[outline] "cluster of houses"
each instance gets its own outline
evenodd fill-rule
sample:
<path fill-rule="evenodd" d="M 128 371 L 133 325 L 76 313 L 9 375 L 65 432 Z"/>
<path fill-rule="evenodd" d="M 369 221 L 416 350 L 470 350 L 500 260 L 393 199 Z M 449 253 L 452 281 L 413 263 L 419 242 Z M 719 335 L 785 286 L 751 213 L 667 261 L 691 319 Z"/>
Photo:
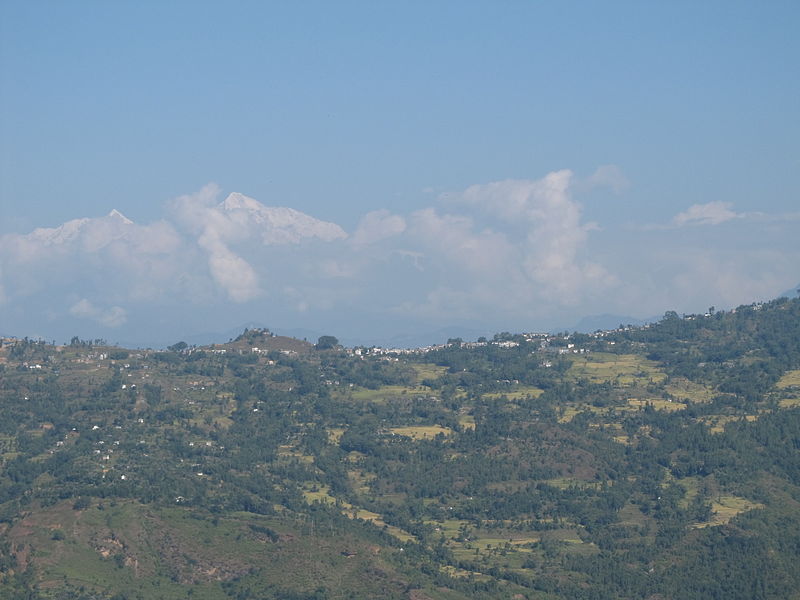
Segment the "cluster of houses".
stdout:
<path fill-rule="evenodd" d="M 491 346 L 502 348 L 517 348 L 523 343 L 538 343 L 540 349 L 548 349 L 551 341 L 557 339 L 566 339 L 565 337 L 546 333 L 523 333 L 512 337 L 516 339 L 503 339 L 487 340 L 483 339 L 473 342 L 465 342 L 460 340 L 450 341 L 445 344 L 438 344 L 414 348 L 391 348 L 373 347 L 367 348 L 363 347 L 347 348 L 348 354 L 356 356 L 384 356 L 417 355 L 424 354 L 454 346 L 466 349 L 474 349 L 482 347 Z M 568 350 L 560 353 L 583 353 L 586 349 L 575 349 L 573 344 L 567 344 Z"/>

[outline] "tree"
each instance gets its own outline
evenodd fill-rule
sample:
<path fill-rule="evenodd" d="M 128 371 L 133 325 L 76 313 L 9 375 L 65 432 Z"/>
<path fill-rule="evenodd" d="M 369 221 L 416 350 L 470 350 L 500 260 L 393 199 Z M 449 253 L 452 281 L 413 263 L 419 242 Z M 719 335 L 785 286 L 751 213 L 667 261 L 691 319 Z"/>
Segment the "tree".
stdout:
<path fill-rule="evenodd" d="M 181 341 L 168 347 L 167 349 L 172 352 L 179 352 L 186 349 L 188 345 L 185 341 Z"/>
<path fill-rule="evenodd" d="M 317 343 L 314 347 L 318 350 L 323 350 L 335 348 L 339 343 L 339 341 L 335 336 L 324 335 L 319 338 Z"/>

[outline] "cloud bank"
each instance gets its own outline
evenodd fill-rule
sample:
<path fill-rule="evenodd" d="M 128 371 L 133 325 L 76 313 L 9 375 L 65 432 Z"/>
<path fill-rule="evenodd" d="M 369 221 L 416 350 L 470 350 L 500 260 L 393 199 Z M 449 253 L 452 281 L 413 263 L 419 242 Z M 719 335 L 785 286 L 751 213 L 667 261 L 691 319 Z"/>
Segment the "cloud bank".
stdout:
<path fill-rule="evenodd" d="M 673 224 L 679 227 L 689 225 L 715 225 L 744 216 L 738 214 L 731 210 L 731 204 L 726 202 L 719 201 L 715 201 L 704 204 L 697 204 L 690 206 L 687 210 L 676 215 L 673 220 Z"/>
<path fill-rule="evenodd" d="M 343 331 L 382 325 L 386 330 L 462 323 L 490 329 L 530 329 L 574 323 L 582 316 L 606 312 L 646 317 L 671 309 L 690 311 L 693 303 L 731 305 L 764 297 L 797 284 L 798 246 L 790 231 L 777 220 L 735 212 L 731 204 L 719 201 L 692 205 L 679 212 L 667 227 L 634 230 L 602 227 L 585 219 L 578 197 L 599 186 L 621 193 L 631 186 L 617 167 L 605 166 L 580 182 L 569 169 L 553 172 L 539 179 L 516 179 L 477 184 L 439 196 L 433 204 L 401 215 L 382 209 L 364 214 L 351 234 L 334 224 L 286 207 L 269 206 L 236 192 L 223 198 L 220 188 L 212 184 L 167 203 L 162 220 L 138 225 L 114 210 L 104 217 L 75 219 L 57 227 L 0 236 L 0 307 L 6 316 L 3 333 L 19 334 L 61 328 L 55 335 L 84 334 L 86 326 L 152 337 L 167 330 L 193 332 L 219 321 L 218 328 L 255 320 L 277 327 L 295 327 L 310 323 Z M 13 322 L 26 330 L 11 330 Z"/>
<path fill-rule="evenodd" d="M 74 316 L 93 320 L 107 327 L 114 328 L 123 325 L 126 321 L 126 311 L 122 308 L 118 306 L 114 306 L 107 309 L 102 309 L 95 306 L 88 300 L 83 298 L 70 307 L 69 313 Z"/>

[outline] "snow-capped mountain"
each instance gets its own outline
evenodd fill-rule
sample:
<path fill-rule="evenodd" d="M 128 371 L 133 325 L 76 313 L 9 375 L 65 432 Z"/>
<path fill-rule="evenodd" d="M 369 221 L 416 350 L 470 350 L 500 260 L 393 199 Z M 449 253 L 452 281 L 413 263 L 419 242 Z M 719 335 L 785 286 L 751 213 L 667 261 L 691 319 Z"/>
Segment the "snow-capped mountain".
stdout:
<path fill-rule="evenodd" d="M 256 200 L 239 193 L 231 193 L 224 201 L 219 204 L 218 208 L 232 220 L 254 228 L 261 236 L 264 244 L 276 244 L 297 243 L 304 239 L 315 238 L 324 241 L 330 241 L 347 238 L 346 232 L 337 224 L 316 219 L 302 212 L 286 207 L 267 207 Z"/>
<path fill-rule="evenodd" d="M 89 228 L 105 232 L 105 237 L 109 239 L 119 237 L 124 234 L 128 226 L 135 225 L 132 221 L 114 208 L 107 216 L 96 218 L 81 218 L 68 221 L 58 227 L 52 228 L 37 228 L 25 237 L 30 241 L 39 243 L 44 246 L 53 246 L 67 244 L 80 240 Z"/>
<path fill-rule="evenodd" d="M 107 215 L 106 219 L 119 222 L 125 225 L 131 225 L 135 223 L 116 209 L 112 209 L 110 213 Z"/>

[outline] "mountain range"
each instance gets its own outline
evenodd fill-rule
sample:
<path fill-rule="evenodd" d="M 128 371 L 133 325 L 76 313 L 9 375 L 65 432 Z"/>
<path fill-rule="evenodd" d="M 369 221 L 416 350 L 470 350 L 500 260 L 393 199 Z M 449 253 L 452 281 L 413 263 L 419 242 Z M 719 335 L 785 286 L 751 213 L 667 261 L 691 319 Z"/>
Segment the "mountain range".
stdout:
<path fill-rule="evenodd" d="M 330 241 L 347 238 L 347 233 L 337 224 L 320 220 L 289 207 L 270 207 L 240 193 L 231 193 L 217 207 L 223 214 L 240 223 L 252 227 L 260 233 L 262 241 L 266 244 L 298 243 L 304 239 L 315 238 L 325 241 Z"/>

